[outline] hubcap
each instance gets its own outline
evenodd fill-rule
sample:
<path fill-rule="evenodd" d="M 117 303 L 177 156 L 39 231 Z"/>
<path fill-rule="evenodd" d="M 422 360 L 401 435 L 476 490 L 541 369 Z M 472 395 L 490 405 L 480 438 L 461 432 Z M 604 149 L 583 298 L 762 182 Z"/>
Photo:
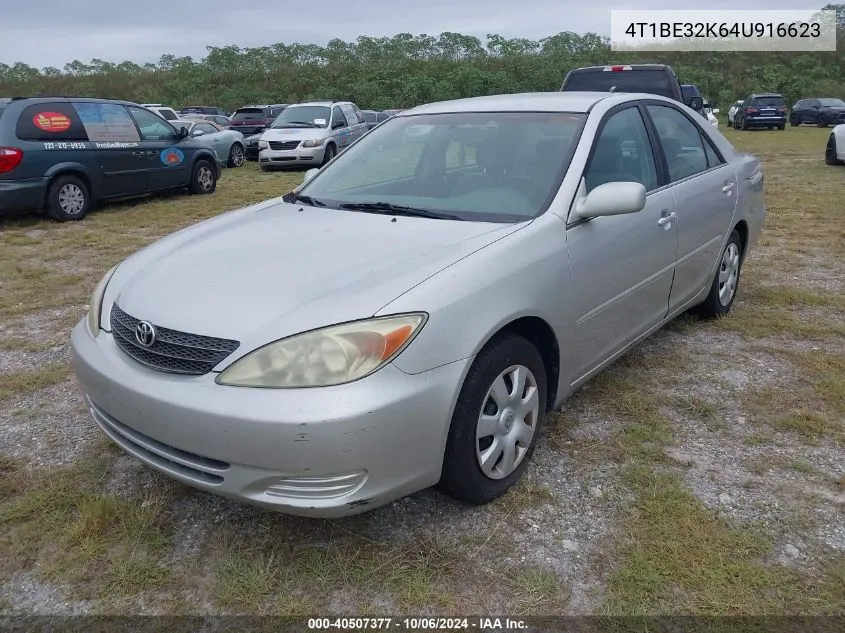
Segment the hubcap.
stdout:
<path fill-rule="evenodd" d="M 486 395 L 476 427 L 476 456 L 482 472 L 491 479 L 501 479 L 513 473 L 523 460 L 534 436 L 539 416 L 540 403 L 536 378 L 526 366 L 514 365 L 503 372 L 494 380 Z"/>
<path fill-rule="evenodd" d="M 719 275 L 719 299 L 722 306 L 724 307 L 729 305 L 734 295 L 736 290 L 739 272 L 740 255 L 738 246 L 732 242 L 728 246 L 724 252 L 720 266 Z"/>
<path fill-rule="evenodd" d="M 81 189 L 76 184 L 66 184 L 59 190 L 59 204 L 62 210 L 69 215 L 77 215 L 83 211 L 85 201 L 85 197 Z"/>
<path fill-rule="evenodd" d="M 199 169 L 198 174 L 198 181 L 201 187 L 204 191 L 208 191 L 211 189 L 213 182 L 213 176 L 210 168 L 204 166 Z"/>

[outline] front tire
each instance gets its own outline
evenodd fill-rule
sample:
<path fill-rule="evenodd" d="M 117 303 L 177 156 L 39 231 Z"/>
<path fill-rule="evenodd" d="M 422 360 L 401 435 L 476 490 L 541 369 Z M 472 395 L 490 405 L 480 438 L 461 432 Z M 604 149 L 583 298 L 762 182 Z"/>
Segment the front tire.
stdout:
<path fill-rule="evenodd" d="M 46 202 L 47 214 L 52 219 L 60 222 L 80 220 L 86 216 L 91 206 L 91 197 L 87 186 L 79 177 L 68 175 L 63 175 L 58 177 L 52 182 L 48 191 Z"/>
<path fill-rule="evenodd" d="M 840 162 L 837 156 L 837 145 L 835 135 L 831 134 L 829 137 L 825 152 L 825 163 L 832 166 L 840 164 Z"/>
<path fill-rule="evenodd" d="M 245 155 L 243 146 L 239 143 L 233 143 L 230 149 L 230 152 L 227 163 L 229 168 L 235 168 L 243 166 L 245 162 Z"/>
<path fill-rule="evenodd" d="M 199 160 L 194 166 L 192 173 L 189 189 L 192 194 L 211 194 L 216 190 L 217 182 L 217 172 L 213 165 L 205 160 Z"/>
<path fill-rule="evenodd" d="M 817 127 L 822 128 L 827 128 L 828 126 L 828 122 L 824 114 L 819 114 L 816 120 L 816 123 Z"/>
<path fill-rule="evenodd" d="M 478 505 L 490 502 L 507 492 L 521 477 L 532 455 L 539 437 L 546 401 L 546 374 L 542 358 L 534 345 L 522 337 L 512 334 L 503 334 L 495 338 L 478 354 L 469 371 L 460 392 L 450 426 L 439 487 L 450 496 L 461 501 Z"/>
<path fill-rule="evenodd" d="M 733 229 L 724 248 L 708 295 L 705 301 L 692 311 L 704 318 L 714 318 L 726 315 L 730 310 L 735 299 L 739 284 L 739 280 L 743 259 L 743 250 L 741 237 L 737 231 Z"/>
<path fill-rule="evenodd" d="M 336 156 L 337 152 L 336 146 L 330 142 L 324 151 L 324 156 L 321 165 L 322 166 L 326 164 Z"/>

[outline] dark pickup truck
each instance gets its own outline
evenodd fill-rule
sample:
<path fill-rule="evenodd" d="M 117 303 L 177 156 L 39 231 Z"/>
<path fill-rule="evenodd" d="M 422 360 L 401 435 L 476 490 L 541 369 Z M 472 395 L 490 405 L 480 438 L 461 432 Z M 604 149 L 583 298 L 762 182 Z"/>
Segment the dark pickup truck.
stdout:
<path fill-rule="evenodd" d="M 704 105 L 701 96 L 685 95 L 677 76 L 671 67 L 663 64 L 633 64 L 629 65 L 615 65 L 584 67 L 571 70 L 566 76 L 559 91 L 572 91 L 644 93 L 661 95 L 685 104 L 695 110 L 700 111 Z"/>

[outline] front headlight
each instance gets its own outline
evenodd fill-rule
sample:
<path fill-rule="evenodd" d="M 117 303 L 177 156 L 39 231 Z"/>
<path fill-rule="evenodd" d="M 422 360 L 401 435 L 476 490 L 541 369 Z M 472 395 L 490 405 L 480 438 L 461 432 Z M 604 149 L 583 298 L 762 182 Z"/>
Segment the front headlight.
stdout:
<path fill-rule="evenodd" d="M 320 147 L 322 144 L 322 139 L 311 139 L 303 141 L 302 145 L 303 147 L 312 148 Z"/>
<path fill-rule="evenodd" d="M 320 329 L 292 336 L 264 346 L 240 359 L 224 370 L 215 381 L 220 385 L 250 387 L 287 388 L 319 387 L 343 384 L 365 377 L 387 364 L 406 348 L 423 326 L 428 316 L 424 312 L 364 320 Z"/>
<path fill-rule="evenodd" d="M 259 140 L 258 143 L 258 147 L 262 149 L 265 149 L 269 147 L 268 141 L 264 140 Z"/>
<path fill-rule="evenodd" d="M 89 331 L 95 338 L 100 331 L 102 302 L 106 288 L 117 267 L 118 266 L 114 266 L 107 272 L 94 288 L 88 307 L 87 323 Z"/>

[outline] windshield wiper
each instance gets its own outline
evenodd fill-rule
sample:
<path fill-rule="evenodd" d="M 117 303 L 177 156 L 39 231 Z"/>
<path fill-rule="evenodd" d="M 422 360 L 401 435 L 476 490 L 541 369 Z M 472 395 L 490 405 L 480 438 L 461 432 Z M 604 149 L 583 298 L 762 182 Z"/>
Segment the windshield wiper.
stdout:
<path fill-rule="evenodd" d="M 311 127 L 321 127 L 312 122 L 294 121 L 281 123 L 277 127 L 284 127 L 296 125 L 299 125 Z"/>
<path fill-rule="evenodd" d="M 327 207 L 326 203 L 322 202 L 321 200 L 310 197 L 311 196 L 297 194 L 294 192 L 290 192 L 284 195 L 282 199 L 288 203 L 300 202 L 309 206 L 322 207 Z"/>
<path fill-rule="evenodd" d="M 371 203 L 344 203 L 337 206 L 342 209 L 354 210 L 375 213 L 380 213 L 388 215 L 398 215 L 414 217 L 422 217 L 436 219 L 461 220 L 463 219 L 457 216 L 403 205 L 397 205 L 387 202 L 373 202 Z"/>

